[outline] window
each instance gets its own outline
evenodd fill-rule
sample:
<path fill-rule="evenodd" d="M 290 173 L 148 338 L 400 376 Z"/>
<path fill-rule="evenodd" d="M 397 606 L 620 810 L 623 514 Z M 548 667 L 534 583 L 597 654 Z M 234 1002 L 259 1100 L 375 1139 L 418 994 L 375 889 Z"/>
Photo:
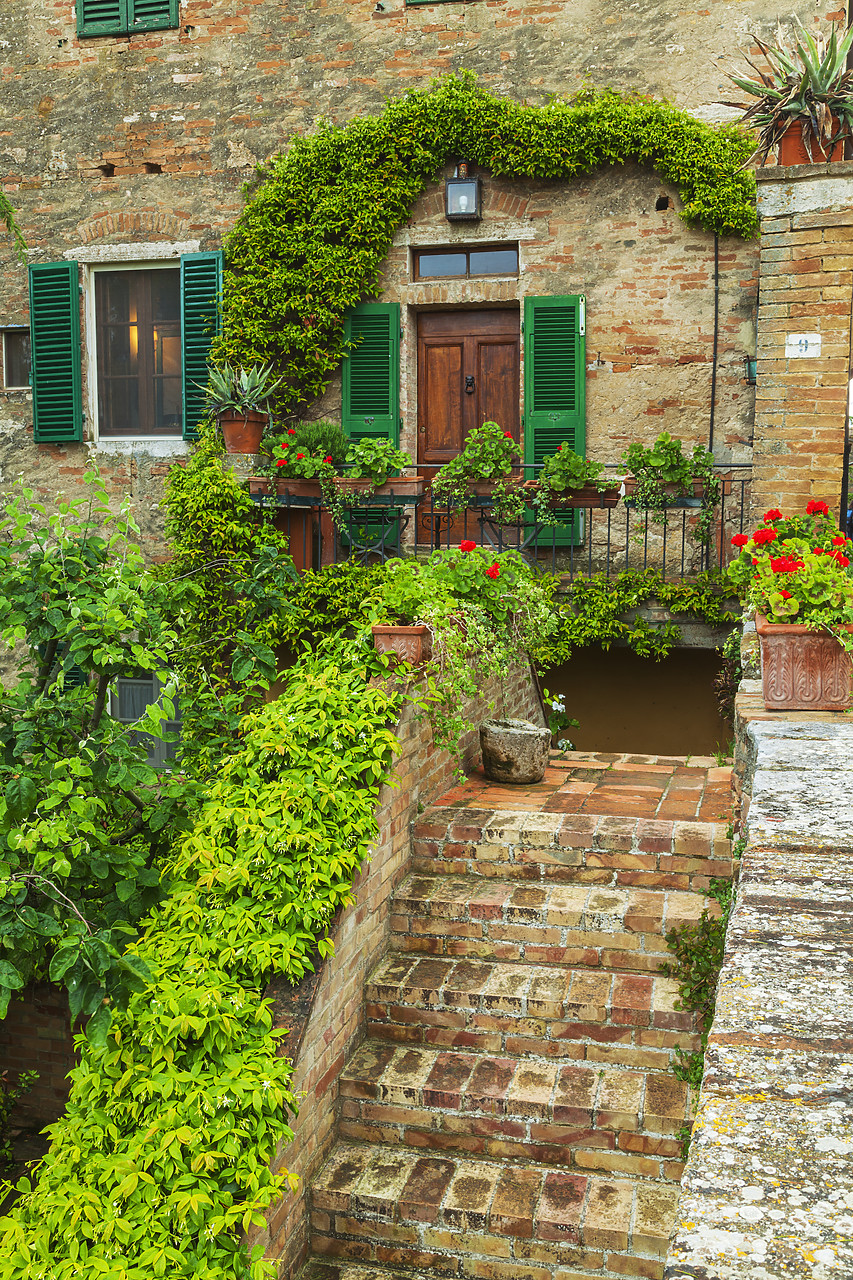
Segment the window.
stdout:
<path fill-rule="evenodd" d="M 118 678 L 110 694 L 110 713 L 119 723 L 134 724 L 143 716 L 147 708 L 158 701 L 163 686 L 156 677 L 148 673 L 140 673 L 136 676 Z M 174 742 L 165 742 L 138 731 L 133 731 L 130 735 L 131 741 L 148 745 L 148 761 L 153 765 L 166 767 L 176 759 L 178 743 Z M 181 719 L 178 701 L 174 699 L 176 719 L 161 721 L 161 727 L 164 731 L 180 734 Z"/>
<path fill-rule="evenodd" d="M 505 244 L 470 248 L 449 248 L 414 250 L 414 279 L 423 280 L 438 278 L 466 278 L 486 276 L 512 276 L 518 274 L 518 246 Z"/>
<path fill-rule="evenodd" d="M 104 436 L 151 435 L 182 435 L 182 412 L 180 271 L 176 269 L 97 272 L 95 283 L 95 297 L 99 433 Z"/>
<path fill-rule="evenodd" d="M 2 329 L 2 343 L 3 387 L 7 389 L 29 388 L 31 363 L 30 348 L 30 337 L 28 328 L 15 328 Z"/>
<path fill-rule="evenodd" d="M 79 36 L 115 35 L 177 27 L 179 23 L 179 0 L 77 0 L 77 31 Z"/>

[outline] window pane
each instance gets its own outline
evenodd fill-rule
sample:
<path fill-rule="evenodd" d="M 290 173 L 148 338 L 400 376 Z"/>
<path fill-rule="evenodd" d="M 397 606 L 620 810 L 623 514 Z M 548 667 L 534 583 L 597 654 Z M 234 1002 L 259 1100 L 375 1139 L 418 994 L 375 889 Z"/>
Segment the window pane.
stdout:
<path fill-rule="evenodd" d="M 150 276 L 152 303 L 152 320 L 154 324 L 170 324 L 179 327 L 180 321 L 180 275 L 178 271 L 164 271 L 143 273 Z"/>
<path fill-rule="evenodd" d="M 4 385 L 8 388 L 25 387 L 29 385 L 29 379 L 31 363 L 30 352 L 30 336 L 27 330 L 14 330 L 5 332 L 3 346 L 4 370 Z"/>
<path fill-rule="evenodd" d="M 418 273 L 420 277 L 465 277 L 467 268 L 467 254 L 463 252 L 421 252 L 418 257 Z"/>
<path fill-rule="evenodd" d="M 180 436 L 182 431 L 182 374 L 180 320 L 180 270 L 99 271 L 96 278 L 96 318 L 98 362 L 99 428 L 106 436 L 162 434 Z"/>
<path fill-rule="evenodd" d="M 493 248 L 481 250 L 472 250 L 470 254 L 470 275 L 495 274 L 516 274 L 518 269 L 518 250 L 514 248 Z"/>
<path fill-rule="evenodd" d="M 148 679 L 119 679 L 116 683 L 114 699 L 114 717 L 124 722 L 135 722 L 144 714 L 147 707 L 156 701 L 155 683 L 153 677 Z"/>

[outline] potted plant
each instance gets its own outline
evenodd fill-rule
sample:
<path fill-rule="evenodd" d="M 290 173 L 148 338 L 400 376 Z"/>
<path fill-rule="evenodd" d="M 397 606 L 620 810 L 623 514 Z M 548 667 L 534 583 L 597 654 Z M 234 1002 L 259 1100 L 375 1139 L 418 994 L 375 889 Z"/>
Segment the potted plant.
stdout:
<path fill-rule="evenodd" d="M 366 437 L 349 445 L 345 460 L 347 472 L 336 480 L 336 488 L 343 494 L 352 499 L 362 495 L 402 492 L 418 494 L 422 492 L 426 481 L 420 476 L 396 476 L 389 482 L 390 473 L 413 465 L 410 454 L 398 449 L 391 440 L 385 437 Z"/>
<path fill-rule="evenodd" d="M 483 681 L 493 676 L 501 685 L 511 666 L 556 629 L 558 617 L 551 603 L 552 579 L 536 573 L 516 550 L 493 555 L 470 541 L 463 541 L 458 548 L 435 549 L 428 561 L 390 560 L 386 565 L 386 574 L 368 602 L 375 644 L 386 649 L 392 629 L 402 631 L 403 647 L 396 651 L 400 660 L 414 664 L 409 656 L 413 628 L 428 637 L 428 648 L 419 655 L 418 662 L 433 656 L 426 677 L 426 704 L 437 746 L 453 751 L 466 727 L 464 708 L 465 700 L 482 694 Z M 533 736 L 550 740 L 550 731 L 531 724 Z"/>
<path fill-rule="evenodd" d="M 731 539 L 741 554 L 732 567 L 732 578 L 756 613 L 756 628 L 760 640 L 763 697 L 768 710 L 845 710 L 851 706 L 851 653 L 853 649 L 853 577 L 849 571 L 853 549 L 849 540 L 833 526 L 826 503 L 815 501 L 809 503 L 805 514 L 788 520 L 776 509 L 766 512 L 762 526 L 750 535 L 740 534 Z"/>
<path fill-rule="evenodd" d="M 720 481 L 716 474 L 713 454 L 699 445 L 694 446 L 691 454 L 685 454 L 681 441 L 663 431 L 650 447 L 635 442 L 621 455 L 631 473 L 626 482 L 625 502 L 649 511 L 654 523 L 666 524 L 666 507 L 671 506 L 695 506 L 700 510 L 692 533 L 697 542 L 704 543 L 709 536 L 720 491 Z"/>
<path fill-rule="evenodd" d="M 510 431 L 506 431 L 495 422 L 488 421 L 468 434 L 462 452 L 439 470 L 432 482 L 432 491 L 435 498 L 453 508 L 467 507 L 472 496 L 491 498 L 496 520 L 506 522 L 517 521 L 527 502 L 520 480 L 510 480 L 520 458 L 519 446 Z"/>
<path fill-rule="evenodd" d="M 828 37 L 821 33 L 812 36 L 798 23 L 799 30 L 792 30 L 792 44 L 787 43 L 781 24 L 777 26 L 776 43 L 769 46 L 757 37 L 753 37 L 768 65 L 765 71 L 748 59 L 759 80 L 731 77 L 736 86 L 756 100 L 750 104 L 726 103 L 743 110 L 743 122 L 759 129 L 759 144 L 751 160 L 758 156 L 762 166 L 774 148 L 780 165 L 813 163 L 842 158 L 844 141 L 850 137 L 853 124 L 853 73 L 847 68 L 847 60 L 853 41 L 853 27 L 839 40 L 834 24 Z"/>
<path fill-rule="evenodd" d="M 211 368 L 205 390 L 207 410 L 216 416 L 224 438 L 226 453 L 255 454 L 259 452 L 262 435 L 269 421 L 268 403 L 273 393 L 280 384 L 281 379 L 273 376 L 272 365 L 256 365 L 248 369 L 239 369 L 225 363 Z"/>
<path fill-rule="evenodd" d="M 620 485 L 604 478 L 604 465 L 579 456 L 565 440 L 554 452 L 543 459 L 537 479 L 525 481 L 524 490 L 530 496 L 538 520 L 545 523 L 556 523 L 555 510 L 565 508 L 616 507 L 620 496 Z"/>

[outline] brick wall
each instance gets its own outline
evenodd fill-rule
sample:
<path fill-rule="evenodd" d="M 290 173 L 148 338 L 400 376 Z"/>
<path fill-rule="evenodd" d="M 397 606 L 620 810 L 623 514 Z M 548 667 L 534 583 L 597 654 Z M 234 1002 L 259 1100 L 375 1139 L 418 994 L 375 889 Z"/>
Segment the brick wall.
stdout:
<path fill-rule="evenodd" d="M 293 1275 L 308 1246 L 307 1187 L 332 1145 L 339 1072 L 364 1034 L 363 984 L 366 976 L 385 951 L 390 934 L 389 897 L 407 871 L 410 855 L 410 825 L 420 809 L 451 786 L 456 762 L 445 752 L 435 751 L 428 722 L 416 720 L 411 707 L 405 707 L 398 730 L 401 750 L 396 762 L 393 784 L 382 788 L 379 805 L 379 835 L 370 860 L 354 882 L 355 903 L 343 913 L 334 935 L 336 953 L 321 970 L 296 1060 L 292 1087 L 297 1094 L 305 1093 L 298 1116 L 292 1123 L 295 1140 L 280 1153 L 281 1165 L 300 1176 L 299 1189 L 269 1210 L 267 1230 L 255 1237 L 265 1244 L 268 1256 L 277 1259 L 281 1279 Z M 543 723 L 530 672 L 521 667 L 504 689 L 508 713 Z M 497 696 L 497 690 L 484 689 L 484 697 L 467 708 L 467 719 L 473 726 L 464 741 L 464 756 L 470 761 L 477 756 L 477 726 L 489 716 L 488 702 Z"/>
<path fill-rule="evenodd" d="M 759 171 L 759 208 L 761 223 L 760 300 L 758 314 L 758 377 L 756 396 L 752 501 L 753 519 L 759 519 L 766 508 L 780 506 L 785 512 L 803 510 L 810 497 L 825 499 L 837 511 L 840 498 L 851 352 L 851 303 L 853 299 L 853 213 L 849 208 L 849 185 L 853 162 Z M 786 355 L 786 336 L 817 333 L 821 341 L 820 355 L 814 358 Z"/>
<path fill-rule="evenodd" d="M 22 999 L 12 1001 L 5 1019 L 0 1022 L 0 1070 L 7 1070 L 14 1082 L 22 1071 L 37 1070 L 40 1078 L 32 1090 L 21 1099 L 14 1112 L 15 1124 L 25 1128 L 40 1127 L 53 1122 L 62 1114 L 68 1095 L 67 1075 L 76 1060 L 72 1039 L 65 990 L 45 984 L 27 987 Z"/>

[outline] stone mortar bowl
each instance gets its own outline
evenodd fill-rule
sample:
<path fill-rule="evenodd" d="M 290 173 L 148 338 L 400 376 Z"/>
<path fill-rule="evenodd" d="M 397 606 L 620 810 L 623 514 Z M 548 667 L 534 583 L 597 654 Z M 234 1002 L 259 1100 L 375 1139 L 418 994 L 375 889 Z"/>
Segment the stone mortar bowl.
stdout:
<path fill-rule="evenodd" d="M 551 739 L 550 730 L 520 719 L 486 721 L 479 729 L 484 772 L 487 778 L 500 782 L 521 785 L 542 781 L 549 758 Z"/>

